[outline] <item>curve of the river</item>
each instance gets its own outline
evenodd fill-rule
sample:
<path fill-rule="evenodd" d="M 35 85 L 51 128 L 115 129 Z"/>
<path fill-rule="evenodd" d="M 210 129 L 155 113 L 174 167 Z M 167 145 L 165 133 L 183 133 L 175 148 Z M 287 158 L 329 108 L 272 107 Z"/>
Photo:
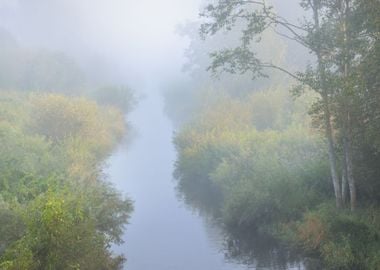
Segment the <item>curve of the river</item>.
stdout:
<path fill-rule="evenodd" d="M 188 208 L 177 198 L 172 174 L 176 157 L 175 149 L 172 143 L 173 129 L 171 122 L 164 113 L 162 97 L 157 93 L 151 92 L 128 117 L 130 124 L 137 133 L 130 144 L 123 144 L 110 158 L 108 162 L 107 173 L 111 182 L 120 190 L 134 201 L 134 210 L 123 239 L 126 243 L 113 248 L 113 252 L 123 254 L 128 258 L 124 269 L 133 270 L 234 270 L 247 269 L 247 267 L 226 261 L 222 252 L 218 232 L 201 217 Z"/>
<path fill-rule="evenodd" d="M 187 207 L 177 196 L 173 174 L 176 157 L 176 152 L 172 141 L 174 129 L 171 122 L 164 113 L 164 103 L 160 93 L 151 90 L 148 96 L 140 102 L 137 108 L 128 117 L 131 129 L 130 134 L 136 133 L 130 141 L 121 145 L 108 160 L 108 166 L 106 172 L 115 187 L 134 201 L 134 211 L 123 237 L 124 244 L 112 247 L 113 253 L 126 255 L 127 261 L 123 269 L 130 270 L 216 270 L 273 269 L 304 270 L 303 264 L 298 262 L 289 263 L 281 249 L 270 247 L 266 250 L 267 242 L 253 240 L 255 247 L 244 250 L 240 259 L 230 259 L 231 247 L 235 258 L 240 254 L 233 245 L 226 249 L 226 239 L 218 226 L 205 216 L 201 216 Z M 276 258 L 280 259 L 281 263 L 276 262 Z M 228 243 L 239 243 L 234 240 Z"/>

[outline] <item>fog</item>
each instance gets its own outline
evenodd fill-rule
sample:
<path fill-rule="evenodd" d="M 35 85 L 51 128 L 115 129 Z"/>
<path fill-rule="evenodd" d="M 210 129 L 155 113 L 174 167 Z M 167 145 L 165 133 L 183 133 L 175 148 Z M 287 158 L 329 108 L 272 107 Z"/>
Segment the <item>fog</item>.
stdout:
<path fill-rule="evenodd" d="M 22 46 L 38 48 L 47 48 L 53 50 L 62 51 L 78 59 L 88 72 L 97 74 L 98 71 L 107 80 L 127 83 L 137 88 L 149 81 L 159 82 L 174 76 L 178 76 L 184 61 L 183 56 L 183 51 L 189 42 L 175 33 L 179 24 L 197 18 L 199 11 L 199 2 L 187 0 L 182 1 L 168 0 L 162 1 L 144 0 L 140 1 L 124 0 L 112 0 L 108 1 L 96 0 L 83 0 L 79 1 L 71 0 L 63 1 L 55 0 L 51 1 L 31 0 L 0 0 L 0 25 L 15 36 Z"/>
<path fill-rule="evenodd" d="M 94 79 L 101 79 L 110 83 L 126 83 L 134 88 L 142 88 L 147 81 L 167 82 L 178 76 L 183 76 L 181 69 L 185 62 L 184 53 L 189 44 L 188 38 L 178 34 L 178 27 L 190 22 L 199 20 L 199 15 L 201 11 L 201 0 L 165 0 L 161 1 L 145 0 L 138 1 L 126 0 L 83 0 L 79 1 L 71 0 L 64 1 L 56 0 L 49 1 L 39 0 L 0 0 L 0 26 L 13 35 L 22 46 L 29 48 L 43 48 L 63 52 L 77 60 L 88 74 Z M 282 15 L 292 19 L 299 18 L 300 8 L 295 1 L 285 4 L 281 1 L 275 2 L 277 11 Z"/>
<path fill-rule="evenodd" d="M 0 269 L 9 270 L 79 269 L 86 270 L 255 270 L 378 269 L 380 244 L 380 135 L 380 47 L 379 0 L 71 0 L 0 0 Z"/>

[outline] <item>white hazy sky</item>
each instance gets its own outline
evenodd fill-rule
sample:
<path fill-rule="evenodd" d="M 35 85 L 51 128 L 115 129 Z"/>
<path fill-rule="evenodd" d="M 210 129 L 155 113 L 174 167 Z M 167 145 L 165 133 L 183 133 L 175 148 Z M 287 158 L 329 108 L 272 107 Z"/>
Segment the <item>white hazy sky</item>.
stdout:
<path fill-rule="evenodd" d="M 186 40 L 178 36 L 175 32 L 177 25 L 197 18 L 199 11 L 199 0 L 0 0 L 0 25 L 15 35 L 22 45 L 40 48 L 46 48 L 65 51 L 72 55 L 86 60 L 88 65 L 100 65 L 105 62 L 115 67 L 113 76 L 118 77 L 126 75 L 126 79 L 137 78 L 146 80 L 150 75 L 163 78 L 179 72 L 182 64 L 183 51 L 187 44 Z M 87 61 L 92 58 L 92 62 Z"/>
<path fill-rule="evenodd" d="M 133 86 L 140 87 L 150 81 L 166 81 L 179 74 L 184 61 L 183 56 L 184 50 L 187 46 L 187 40 L 176 34 L 176 27 L 181 23 L 198 19 L 200 0 L 0 0 L 0 26 L 8 30 L 16 36 L 22 46 L 40 48 L 46 48 L 63 51 L 76 58 L 93 74 L 103 73 L 101 77 L 106 77 L 111 82 L 125 82 Z M 285 17 L 297 17 L 302 13 L 298 5 L 298 0 L 272 0 Z"/>

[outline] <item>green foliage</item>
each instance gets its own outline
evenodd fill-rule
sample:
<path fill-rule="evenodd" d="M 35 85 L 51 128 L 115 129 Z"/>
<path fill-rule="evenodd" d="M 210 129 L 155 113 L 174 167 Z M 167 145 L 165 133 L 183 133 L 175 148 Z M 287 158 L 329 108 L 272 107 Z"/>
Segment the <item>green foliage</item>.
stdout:
<path fill-rule="evenodd" d="M 120 139 L 125 130 L 124 120 L 120 111 L 110 107 L 105 108 L 83 98 L 71 98 L 54 94 L 41 94 L 21 95 L 13 93 L 2 93 L 0 99 L 0 138 L 1 142 L 0 153 L 0 269 L 118 269 L 124 260 L 121 256 L 114 256 L 109 250 L 111 243 L 121 243 L 121 234 L 132 210 L 132 204 L 128 199 L 124 199 L 115 189 L 106 182 L 100 170 L 100 164 Z"/>
<path fill-rule="evenodd" d="M 264 228 L 269 224 L 275 225 L 299 218 L 306 209 L 315 207 L 326 194 L 327 186 L 326 164 L 323 160 L 325 146 L 317 136 L 311 135 L 308 125 L 306 106 L 294 101 L 285 93 L 278 90 L 254 94 L 244 102 L 236 100 L 224 100 L 203 111 L 195 122 L 182 130 L 176 137 L 175 142 L 179 155 L 177 166 L 177 176 L 179 180 L 179 189 L 182 190 L 189 202 L 196 206 L 208 204 L 213 199 L 213 212 L 221 215 L 225 224 L 236 229 Z M 294 124 L 302 118 L 305 126 Z M 209 195 L 202 195 L 201 188 Z"/>
<path fill-rule="evenodd" d="M 332 196 L 326 160 L 326 146 L 316 131 L 310 128 L 311 122 L 306 112 L 315 99 L 314 95 L 305 96 L 297 101 L 290 99 L 288 95 L 278 90 L 273 90 L 268 92 L 256 93 L 244 101 L 221 98 L 210 107 L 204 109 L 193 122 L 182 129 L 174 139 L 179 154 L 177 164 L 178 187 L 185 201 L 197 209 L 216 216 L 230 232 L 246 232 L 250 235 L 255 231 L 268 233 L 302 248 L 312 257 L 319 256 L 322 260 L 324 269 L 378 269 L 380 220 L 377 208 L 361 209 L 354 213 L 338 210 L 324 202 L 329 202 Z M 362 169 L 366 174 L 370 172 L 368 168 L 375 167 L 376 159 L 366 163 L 368 167 Z M 368 188 L 376 188 L 375 184 L 367 185 L 360 182 L 359 186 L 363 190 L 362 184 Z M 368 194 L 377 195 L 374 191 L 367 190 Z"/>
<path fill-rule="evenodd" d="M 299 25 L 276 13 L 267 1 L 216 1 L 206 6 L 202 14 L 204 20 L 200 28 L 202 34 L 211 38 L 217 33 L 226 32 L 233 35 L 238 43 L 231 47 L 213 50 L 209 69 L 215 73 L 222 71 L 230 73 L 250 73 L 254 78 L 265 76 L 267 69 L 279 70 L 297 80 L 302 85 L 294 88 L 294 94 L 298 96 L 308 88 L 321 96 L 307 106 L 313 118 L 313 124 L 324 131 L 328 145 L 330 167 L 337 207 L 341 208 L 346 181 L 350 192 L 350 205 L 353 212 L 358 206 L 357 197 L 364 208 L 379 203 L 379 118 L 379 47 L 380 27 L 379 18 L 380 6 L 378 0 L 357 0 L 335 1 L 303 0 L 300 4 L 306 15 Z M 228 207 L 223 211 L 231 216 L 226 220 L 235 227 L 247 224 L 248 228 L 257 226 L 257 220 L 263 220 L 263 224 L 270 225 L 285 221 L 281 227 L 290 230 L 288 237 L 298 235 L 304 245 L 310 250 L 319 252 L 329 269 L 379 269 L 379 257 L 378 230 L 368 218 L 378 215 L 378 210 L 359 210 L 355 213 L 331 210 L 330 207 L 313 210 L 320 201 L 328 201 L 328 188 L 309 184 L 310 179 L 327 178 L 321 155 L 314 158 L 297 158 L 297 147 L 303 148 L 304 138 L 294 133 L 286 143 L 287 147 L 282 147 L 281 143 L 286 132 L 294 131 L 294 123 L 304 123 L 298 119 L 286 117 L 277 122 L 272 108 L 279 108 L 278 104 L 273 107 L 273 100 L 260 100 L 254 105 L 259 113 L 254 115 L 256 129 L 265 134 L 267 129 L 281 129 L 281 140 L 268 133 L 263 138 L 255 137 L 250 139 L 258 143 L 251 148 L 245 146 L 241 154 L 221 158 L 223 165 L 212 170 L 209 176 L 223 186 L 229 186 L 228 195 L 224 195 Z M 259 44 L 264 34 L 274 28 L 281 37 L 297 42 L 302 47 L 307 48 L 315 60 L 295 74 L 291 67 L 267 61 L 251 44 Z M 304 219 L 297 232 L 292 231 L 294 224 L 304 213 Z M 280 166 L 284 156 L 292 165 Z M 310 153 L 317 153 L 322 144 L 310 149 Z M 293 195 L 288 198 L 281 195 L 287 193 Z M 236 32 L 240 33 L 241 39 L 236 39 Z M 237 194 L 228 199 L 235 189 Z M 298 194 L 308 194 L 304 199 Z M 262 121 L 255 119 L 255 115 L 259 117 Z M 244 25 L 241 30 L 237 25 Z M 257 150 L 260 154 L 255 156 Z"/>
<path fill-rule="evenodd" d="M 365 210 L 359 210 L 354 214 L 347 212 L 337 211 L 332 205 L 325 204 L 314 211 L 306 213 L 302 221 L 299 223 L 297 228 L 299 240 L 308 250 L 317 250 L 324 261 L 326 269 L 369 269 L 374 270 L 378 269 L 380 241 L 379 210 L 372 208 Z"/>
<path fill-rule="evenodd" d="M 252 74 L 253 78 L 265 77 L 268 69 L 280 71 L 294 79 L 304 87 L 308 87 L 321 96 L 311 107 L 310 113 L 314 116 L 314 123 L 323 128 L 328 144 L 330 167 L 337 207 L 342 206 L 340 174 L 350 183 L 350 206 L 353 211 L 357 204 L 357 179 L 362 177 L 371 178 L 379 173 L 373 168 L 361 169 L 359 164 L 366 164 L 355 157 L 368 154 L 373 158 L 378 159 L 373 146 L 377 145 L 378 117 L 372 117 L 378 114 L 378 55 L 380 30 L 378 17 L 379 5 L 378 1 L 364 1 L 358 0 L 334 1 L 304 0 L 299 4 L 305 13 L 304 19 L 295 23 L 275 12 L 275 8 L 269 5 L 270 1 L 215 1 L 205 7 L 201 15 L 205 18 L 199 30 L 203 36 L 211 37 L 223 31 L 232 34 L 238 44 L 231 47 L 214 50 L 210 53 L 212 59 L 209 69 L 214 73 L 224 72 L 231 73 Z M 288 39 L 308 50 L 310 55 L 316 59 L 307 66 L 294 73 L 292 67 L 268 61 L 252 45 L 260 44 L 262 38 L 273 29 L 279 37 Z M 298 95 L 303 92 L 301 87 L 297 87 L 294 92 Z M 362 142 L 370 138 L 371 143 L 363 146 Z M 236 32 L 240 33 L 240 39 L 236 39 Z M 336 152 L 336 148 L 342 148 L 342 152 Z M 371 172 L 371 176 L 366 175 L 366 170 Z M 365 154 L 360 149 L 365 148 Z"/>
<path fill-rule="evenodd" d="M 67 186 L 58 190 L 50 190 L 33 200 L 25 209 L 21 210 L 27 227 L 25 235 L 8 249 L 4 255 L 3 265 L 4 269 L 17 269 L 17 265 L 29 263 L 22 269 L 116 269 L 112 267 L 120 261 L 120 258 L 111 258 L 107 248 L 111 240 L 109 237 L 96 227 L 98 222 L 106 222 L 103 220 L 98 220 L 99 217 L 94 213 L 93 206 L 97 205 L 91 196 L 73 187 Z M 111 228 L 118 225 L 112 223 L 106 224 Z M 129 211 L 130 209 L 127 203 L 125 210 Z M 108 211 L 102 206 L 102 211 Z M 14 254 L 21 254 L 15 257 Z M 32 254 L 32 260 L 29 259 Z"/>
<path fill-rule="evenodd" d="M 122 116 L 118 115 L 111 109 L 107 110 L 98 106 L 95 102 L 82 98 L 69 98 L 62 95 L 52 94 L 43 94 L 41 95 L 33 95 L 31 98 L 33 119 L 30 128 L 33 132 L 45 136 L 54 142 L 63 141 L 71 137 L 86 136 L 91 143 L 96 139 L 101 146 L 106 143 L 110 144 L 114 143 L 113 139 L 118 140 L 123 132 L 123 124 L 119 122 Z M 121 126 L 117 128 L 114 124 L 106 122 L 110 117 L 115 117 L 114 121 Z M 107 140 L 111 142 L 102 142 Z M 115 138 L 111 136 L 115 134 Z"/>
<path fill-rule="evenodd" d="M 0 255 L 6 250 L 9 245 L 13 243 L 17 240 L 21 238 L 25 231 L 25 225 L 20 214 L 13 209 L 10 204 L 4 202 L 2 198 L 0 198 Z"/>
<path fill-rule="evenodd" d="M 35 94 L 30 97 L 32 119 L 27 126 L 28 131 L 42 136 L 51 141 L 58 151 L 64 151 L 68 162 L 70 163 L 69 171 L 74 175 L 82 175 L 89 171 L 98 161 L 102 161 L 107 155 L 116 143 L 120 141 L 125 131 L 124 117 L 120 111 L 112 107 L 100 107 L 95 102 L 82 98 L 69 98 L 62 95 L 52 94 Z"/>
<path fill-rule="evenodd" d="M 254 131 L 249 134 L 246 145 L 242 145 L 237 155 L 225 158 L 211 178 L 222 185 L 227 195 L 224 209 L 225 221 L 230 227 L 243 229 L 256 228 L 263 228 L 297 219 L 307 209 L 315 207 L 324 197 L 325 183 L 319 183 L 328 176 L 324 174 L 326 165 L 323 161 L 323 152 L 321 148 L 322 144 L 315 138 L 306 136 L 303 130 L 292 129 L 281 132 L 258 132 Z"/>
<path fill-rule="evenodd" d="M 51 145 L 42 138 L 34 135 L 27 135 L 18 129 L 5 122 L 0 122 L 0 136 L 2 143 L 0 147 L 0 188 L 3 199 L 10 200 L 17 197 L 17 201 L 23 202 L 32 199 L 46 188 L 46 181 L 42 180 L 48 178 L 52 173 L 51 168 L 54 168 L 54 174 L 61 174 L 64 170 L 62 161 L 51 149 Z"/>

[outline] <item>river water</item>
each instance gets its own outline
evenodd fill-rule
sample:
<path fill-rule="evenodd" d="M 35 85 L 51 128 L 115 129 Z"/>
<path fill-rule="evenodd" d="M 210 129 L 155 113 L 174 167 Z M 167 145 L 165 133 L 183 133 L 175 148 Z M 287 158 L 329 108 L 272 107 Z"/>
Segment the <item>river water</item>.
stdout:
<path fill-rule="evenodd" d="M 174 164 L 176 157 L 176 152 L 172 143 L 173 129 L 171 122 L 166 116 L 163 109 L 163 100 L 159 94 L 152 91 L 128 117 L 131 126 L 136 134 L 129 143 L 122 144 L 119 148 L 110 158 L 108 162 L 107 173 L 111 182 L 121 191 L 134 201 L 134 211 L 123 237 L 125 243 L 119 246 L 113 247 L 113 251 L 118 254 L 123 254 L 128 258 L 124 269 L 131 270 L 240 270 L 253 268 L 237 262 L 227 260 L 223 246 L 223 237 L 219 230 L 206 218 L 200 216 L 185 205 L 176 195 L 175 184 L 173 177 Z"/>

